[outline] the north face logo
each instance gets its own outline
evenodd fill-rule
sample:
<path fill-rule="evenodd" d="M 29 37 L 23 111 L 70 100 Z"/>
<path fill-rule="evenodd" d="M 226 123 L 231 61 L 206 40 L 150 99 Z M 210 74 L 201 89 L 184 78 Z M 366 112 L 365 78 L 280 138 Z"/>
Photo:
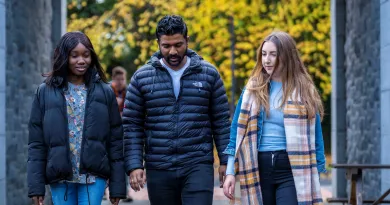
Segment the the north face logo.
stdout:
<path fill-rule="evenodd" d="M 203 87 L 201 82 L 195 82 L 192 84 L 196 87 L 200 87 L 198 88 Z"/>

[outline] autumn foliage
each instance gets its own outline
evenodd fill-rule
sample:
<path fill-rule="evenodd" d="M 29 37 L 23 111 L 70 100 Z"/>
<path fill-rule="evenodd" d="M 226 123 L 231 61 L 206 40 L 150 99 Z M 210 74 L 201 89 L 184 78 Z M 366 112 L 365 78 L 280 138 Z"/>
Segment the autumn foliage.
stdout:
<path fill-rule="evenodd" d="M 263 38 L 273 30 L 283 30 L 292 35 L 296 41 L 303 60 L 313 77 L 324 100 L 328 102 L 331 90 L 330 73 L 330 0 L 149 0 L 145 1 L 137 0 L 68 0 L 68 31 L 79 30 L 85 32 L 91 39 L 105 69 L 110 70 L 113 66 L 120 65 L 126 68 L 131 75 L 137 68 L 146 63 L 149 58 L 158 48 L 155 36 L 155 29 L 158 20 L 166 14 L 177 14 L 183 16 L 189 28 L 190 41 L 189 46 L 218 68 L 230 96 L 232 83 L 231 72 L 231 42 L 229 28 L 229 17 L 234 18 L 235 50 L 235 58 L 237 86 L 235 92 L 237 97 L 255 64 L 256 50 Z"/>

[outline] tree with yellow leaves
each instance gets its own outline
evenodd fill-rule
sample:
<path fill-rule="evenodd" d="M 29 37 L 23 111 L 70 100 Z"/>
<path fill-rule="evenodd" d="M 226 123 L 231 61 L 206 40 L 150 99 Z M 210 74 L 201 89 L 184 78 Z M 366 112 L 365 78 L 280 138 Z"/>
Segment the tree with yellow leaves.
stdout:
<path fill-rule="evenodd" d="M 330 76 L 331 67 L 330 46 L 330 0 L 324 0 L 171 0 L 150 0 L 146 1 L 126 0 L 68 0 L 68 31 L 79 30 L 85 32 L 90 38 L 101 60 L 103 66 L 109 72 L 112 67 L 120 65 L 126 68 L 130 75 L 138 68 L 147 62 L 151 55 L 158 50 L 155 34 L 156 25 L 159 19 L 167 14 L 177 14 L 183 16 L 188 26 L 190 41 L 189 46 L 218 68 L 226 87 L 230 100 L 232 83 L 231 60 L 232 52 L 231 45 L 230 18 L 234 18 L 234 53 L 235 77 L 237 86 L 233 93 L 239 94 L 255 64 L 256 51 L 263 38 L 274 30 L 280 30 L 288 32 L 296 41 L 304 63 L 312 75 L 325 103 L 326 113 L 330 110 L 331 81 Z M 330 129 L 328 117 L 326 115 L 324 126 L 324 136 L 329 135 Z"/>
<path fill-rule="evenodd" d="M 200 0 L 162 1 L 158 0 L 140 1 L 128 0 L 116 1 L 112 0 L 96 1 L 70 0 L 68 4 L 69 14 L 69 21 L 68 30 L 80 30 L 86 33 L 91 39 L 102 61 L 104 67 L 109 68 L 121 62 L 131 73 L 147 61 L 152 53 L 158 49 L 155 36 L 155 29 L 158 19 L 167 14 L 178 14 L 184 17 L 189 27 L 190 46 L 206 59 L 218 67 L 228 90 L 231 86 L 231 58 L 229 26 L 229 17 L 234 17 L 234 30 L 236 43 L 235 48 L 235 63 L 237 70 L 236 75 L 240 88 L 254 66 L 256 50 L 262 39 L 273 30 L 282 30 L 287 32 L 295 38 L 305 64 L 314 78 L 325 100 L 329 97 L 331 89 L 330 76 L 330 2 L 325 0 L 281 0 L 277 1 L 263 0 L 243 1 L 233 0 Z"/>

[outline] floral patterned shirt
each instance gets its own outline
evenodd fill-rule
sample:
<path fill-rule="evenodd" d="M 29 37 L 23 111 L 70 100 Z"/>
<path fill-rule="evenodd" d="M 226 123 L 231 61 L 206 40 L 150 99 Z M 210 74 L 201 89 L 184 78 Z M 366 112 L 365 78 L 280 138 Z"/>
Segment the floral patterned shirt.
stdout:
<path fill-rule="evenodd" d="M 65 95 L 67 108 L 68 120 L 69 133 L 70 153 L 71 162 L 72 164 L 73 176 L 72 180 L 67 182 L 84 184 L 89 183 L 95 183 L 95 176 L 91 175 L 88 175 L 88 179 L 86 179 L 87 175 L 79 173 L 80 161 L 80 156 L 81 148 L 83 133 L 84 120 L 86 99 L 87 93 L 87 88 L 85 84 L 77 85 L 68 82 L 68 89 L 65 90 Z"/>

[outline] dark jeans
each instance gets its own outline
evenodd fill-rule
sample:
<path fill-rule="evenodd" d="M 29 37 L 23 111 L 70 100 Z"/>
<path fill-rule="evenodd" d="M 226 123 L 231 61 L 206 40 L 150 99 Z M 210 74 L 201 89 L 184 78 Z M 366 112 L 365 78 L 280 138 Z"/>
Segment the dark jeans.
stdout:
<path fill-rule="evenodd" d="M 263 199 L 264 205 L 298 205 L 296 191 L 290 163 L 286 151 L 274 151 L 272 152 L 259 152 L 258 159 L 259 164 L 260 180 L 261 188 Z"/>
<path fill-rule="evenodd" d="M 147 186 L 149 198 L 151 205 L 212 205 L 214 184 L 214 172 L 212 164 L 198 164 L 193 166 L 174 170 L 146 170 L 147 180 Z"/>

